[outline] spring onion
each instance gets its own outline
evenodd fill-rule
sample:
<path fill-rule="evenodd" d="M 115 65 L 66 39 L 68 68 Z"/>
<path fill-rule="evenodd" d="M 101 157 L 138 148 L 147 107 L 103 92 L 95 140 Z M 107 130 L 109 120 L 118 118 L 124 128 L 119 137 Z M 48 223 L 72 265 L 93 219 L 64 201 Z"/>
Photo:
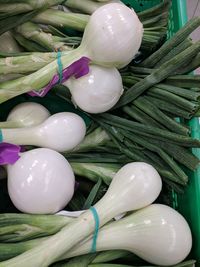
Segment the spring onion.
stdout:
<path fill-rule="evenodd" d="M 2 129 L 3 141 L 5 142 L 12 143 L 20 145 L 31 145 L 50 148 L 62 152 L 71 150 L 79 144 L 84 138 L 86 131 L 86 126 L 82 118 L 78 115 L 74 113 L 68 112 L 61 112 L 63 113 L 58 113 L 51 116 L 44 121 L 40 124 L 36 126 L 20 128 L 8 129 Z"/>

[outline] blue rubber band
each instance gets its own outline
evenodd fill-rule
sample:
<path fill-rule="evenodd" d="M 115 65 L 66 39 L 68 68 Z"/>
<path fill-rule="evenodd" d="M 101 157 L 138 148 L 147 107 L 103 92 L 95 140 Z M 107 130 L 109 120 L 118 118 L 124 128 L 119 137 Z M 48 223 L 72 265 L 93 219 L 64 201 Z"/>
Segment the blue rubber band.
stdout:
<path fill-rule="evenodd" d="M 93 207 L 90 208 L 90 209 L 93 215 L 95 223 L 95 228 L 93 238 L 91 250 L 91 253 L 95 253 L 96 251 L 96 246 L 99 230 L 99 217 L 97 212 L 95 208 Z"/>
<path fill-rule="evenodd" d="M 1 128 L 0 130 L 0 143 L 4 142 L 3 141 L 3 136 Z"/>
<path fill-rule="evenodd" d="M 59 83 L 62 83 L 63 75 L 63 65 L 61 59 L 61 51 L 58 51 L 57 54 L 57 59 L 58 69 L 59 79 Z"/>

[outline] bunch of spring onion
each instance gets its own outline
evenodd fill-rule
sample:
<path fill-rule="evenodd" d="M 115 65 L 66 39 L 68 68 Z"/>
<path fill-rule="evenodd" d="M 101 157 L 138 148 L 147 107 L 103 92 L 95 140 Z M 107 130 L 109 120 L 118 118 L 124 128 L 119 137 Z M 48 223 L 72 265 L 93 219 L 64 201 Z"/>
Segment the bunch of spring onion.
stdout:
<path fill-rule="evenodd" d="M 189 252 L 191 247 L 191 234 L 188 226 L 183 217 L 171 208 L 163 205 L 155 204 L 141 209 L 135 213 L 129 215 L 119 221 L 113 222 L 101 228 L 97 246 L 97 250 L 112 249 L 125 249 L 135 253 L 144 259 L 155 264 L 168 265 L 176 264 L 185 258 Z M 99 224 L 103 225 L 108 218 L 123 211 L 131 209 L 137 209 L 145 206 L 156 198 L 160 191 L 161 187 L 159 175 L 150 165 L 142 163 L 131 163 L 126 165 L 115 175 L 111 184 L 107 192 L 99 202 L 95 205 L 101 219 Z M 91 240 L 89 239 L 80 243 L 71 250 L 68 250 L 74 245 L 78 243 L 78 237 L 80 241 L 89 234 L 93 227 L 93 224 L 88 225 L 91 219 L 90 211 L 86 212 L 77 219 L 71 219 L 72 223 L 60 219 L 65 224 L 62 229 L 50 238 L 36 239 L 27 243 L 17 243 L 14 256 L 22 253 L 21 255 L 1 264 L 10 264 L 14 261 L 16 266 L 27 264 L 27 259 L 29 262 L 29 266 L 46 266 L 55 260 L 62 259 L 69 257 L 86 253 L 90 251 Z M 73 227 L 77 229 L 76 234 L 70 237 L 70 242 L 66 242 L 68 232 Z M 161 243 L 158 238 L 156 244 L 152 247 L 150 239 L 159 232 Z M 106 201 L 110 207 L 108 213 L 101 211 L 101 204 Z M 52 252 L 47 259 L 43 257 L 45 249 L 48 247 Z M 10 217 L 2 216 L 2 223 L 9 224 Z M 19 216 L 19 225 L 15 225 L 17 230 L 26 216 Z M 5 249 L 5 255 L 9 256 L 8 246 L 2 244 L 2 249 Z M 169 244 L 174 243 L 174 249 L 168 250 Z M 115 201 L 120 201 L 115 207 L 110 202 Z M 165 227 L 162 226 L 163 218 L 166 222 Z M 146 224 L 146 220 L 151 221 L 151 225 Z M 141 237 L 145 240 L 149 240 L 148 242 L 142 242 Z M 138 199 L 136 191 L 141 193 Z M 36 220 L 36 225 L 40 226 L 40 222 Z M 6 226 L 1 229 L 6 232 Z M 107 237 L 107 241 L 103 240 L 103 237 Z M 34 253 L 37 253 L 37 257 L 33 257 Z M 140 225 L 143 233 L 141 236 Z M 146 171 L 150 174 L 146 177 Z M 132 175 L 135 177 L 133 183 Z M 77 227 L 82 231 L 79 233 Z M 135 196 L 133 201 L 133 191 Z M 86 229 L 84 224 L 87 224 Z M 68 254 L 63 253 L 68 251 Z M 123 184 L 121 177 L 123 177 Z"/>
<path fill-rule="evenodd" d="M 58 27 L 61 25 L 66 28 L 71 27 L 75 29 L 77 28 L 72 24 L 76 21 L 76 25 L 80 25 L 83 30 L 90 17 L 86 16 L 84 24 L 82 21 L 78 21 L 79 14 L 70 13 L 70 14 L 58 10 L 52 9 L 44 12 L 46 14 L 41 14 L 41 18 L 46 19 L 46 21 L 38 21 L 44 25 L 38 25 L 30 21 L 15 28 L 13 33 L 13 37 L 18 41 L 20 45 L 24 46 L 25 50 L 28 51 L 40 52 L 41 51 L 63 50 L 68 50 L 79 45 L 81 41 L 81 37 L 68 36 L 64 33 L 51 26 L 52 22 L 55 22 L 54 26 Z M 2 69 L 0 74 L 7 73 L 16 73 L 18 70 L 18 74 L 28 73 L 39 69 L 49 63 L 55 59 L 56 55 L 55 53 L 49 54 L 31 54 L 22 58 L 21 57 L 13 59 L 11 58 L 1 63 Z M 159 38 L 163 40 L 166 35 L 168 16 L 168 12 L 170 4 L 170 1 L 165 1 L 164 4 L 159 5 L 147 11 L 138 13 L 144 26 L 144 30 L 143 41 L 142 45 L 140 49 L 142 49 L 144 43 L 153 40 L 147 28 L 145 28 L 145 24 L 143 20 L 147 19 L 147 23 L 152 30 L 152 34 L 156 33 L 152 29 L 156 30 L 157 35 L 159 28 L 154 29 L 155 23 L 159 23 L 164 35 Z M 151 21 L 151 16 L 156 16 L 161 13 L 165 13 L 165 18 L 159 18 L 155 21 Z M 156 47 L 159 45 L 159 39 L 153 41 Z M 152 42 L 147 46 L 153 48 Z M 9 62 L 12 61 L 8 69 L 8 64 L 5 62 Z M 17 69 L 14 67 L 17 63 Z M 93 2 L 94 5 L 99 3 Z M 162 22 L 159 20 L 162 19 Z M 23 56 L 23 52 L 21 55 Z"/>
<path fill-rule="evenodd" d="M 143 27 L 137 16 L 134 12 L 124 5 L 115 3 L 111 3 L 100 8 L 95 11 L 90 18 L 86 28 L 85 29 L 82 41 L 79 47 L 63 56 L 62 59 L 63 68 L 67 67 L 82 56 L 88 57 L 94 63 L 103 66 L 114 68 L 114 67 L 121 68 L 130 62 L 138 51 L 142 40 Z M 50 82 L 57 70 L 57 60 L 56 60 L 37 71 L 29 75 L 20 78 L 16 80 L 13 80 L 1 83 L 0 88 L 1 102 L 2 102 L 22 93 L 28 92 L 32 90 L 39 90 Z M 104 47 L 110 47 L 111 41 L 114 46 L 110 49 L 105 50 Z M 122 34 L 126 34 L 127 38 L 120 39 Z M 110 14 L 107 16 L 107 20 L 103 19 L 105 14 Z M 103 32 L 101 26 L 105 24 Z M 112 27 L 112 32 L 110 32 L 110 27 Z M 121 12 L 116 12 L 117 9 Z M 107 33 L 105 35 L 105 29 Z"/>

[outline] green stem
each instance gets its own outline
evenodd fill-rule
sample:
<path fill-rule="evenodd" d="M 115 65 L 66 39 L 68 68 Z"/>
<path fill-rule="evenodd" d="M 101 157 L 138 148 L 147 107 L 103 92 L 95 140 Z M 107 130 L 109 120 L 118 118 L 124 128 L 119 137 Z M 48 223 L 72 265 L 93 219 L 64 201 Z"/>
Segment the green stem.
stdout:
<path fill-rule="evenodd" d="M 135 256 L 131 253 L 127 251 L 115 250 L 117 251 L 113 250 L 115 251 L 107 251 L 98 253 L 95 258 L 92 262 L 92 264 L 103 263 L 104 263 L 116 260 L 117 259 L 123 258 L 131 254 L 131 255 Z"/>
<path fill-rule="evenodd" d="M 108 185 L 111 183 L 112 179 L 118 170 L 121 168 L 121 164 L 105 163 L 71 163 L 73 162 L 70 163 L 75 174 L 89 179 L 94 182 L 97 182 L 100 177 L 104 182 L 104 183 Z"/>
<path fill-rule="evenodd" d="M 160 13 L 165 11 L 163 10 L 169 10 L 169 9 L 171 5 L 171 0 L 166 0 L 164 1 L 159 4 L 152 7 L 148 9 L 138 13 L 139 18 L 143 21 L 144 20 L 148 19 L 149 17 L 153 17 L 157 15 L 162 14 Z"/>
<path fill-rule="evenodd" d="M 153 67 L 156 65 L 157 61 L 158 62 L 165 56 L 175 47 L 185 40 L 189 35 L 191 33 L 198 27 L 200 26 L 200 17 L 194 17 L 189 21 L 173 36 L 166 42 L 164 43 L 162 47 L 145 60 L 141 63 L 141 66 L 146 67 L 144 66 Z"/>
<path fill-rule="evenodd" d="M 178 54 L 182 52 L 186 49 L 192 45 L 192 41 L 190 39 L 186 38 L 185 40 L 175 47 L 171 49 L 172 50 L 168 52 L 170 53 L 166 53 L 168 54 L 162 58 L 161 58 L 160 62 L 159 60 L 155 66 L 155 68 L 157 68 Z"/>
<path fill-rule="evenodd" d="M 200 160 L 195 156 L 188 150 L 186 148 L 182 147 L 172 144 L 160 141 L 155 139 L 151 139 L 143 137 L 146 141 L 149 141 L 155 145 L 161 148 L 165 151 L 177 161 L 182 164 L 188 168 L 193 171 L 195 171 L 199 164 Z"/>
<path fill-rule="evenodd" d="M 97 147 L 106 145 L 110 139 L 106 132 L 99 127 L 99 128 L 96 129 L 88 135 L 86 135 L 86 136 L 82 143 L 79 145 L 74 149 L 73 148 L 73 153 L 76 152 L 82 152 L 91 150 L 97 148 Z"/>
<path fill-rule="evenodd" d="M 191 61 L 191 62 L 187 64 L 183 67 L 178 70 L 178 74 L 186 74 L 191 72 L 197 69 L 200 65 L 200 53 L 198 53 Z"/>
<path fill-rule="evenodd" d="M 95 153 L 91 152 L 89 153 L 85 153 L 71 154 L 67 155 L 67 159 L 68 159 L 70 163 L 113 163 L 124 164 L 130 161 L 124 155 L 120 155 L 108 153 Z M 119 153 L 119 150 L 118 151 Z"/>
<path fill-rule="evenodd" d="M 20 34 L 26 38 L 37 43 L 42 46 L 50 50 L 50 51 L 65 50 L 72 50 L 72 47 L 68 47 L 65 43 L 60 41 L 56 41 L 53 35 L 49 33 L 45 33 L 38 25 L 31 22 L 27 22 L 21 25 L 16 28 L 16 32 Z"/>
<path fill-rule="evenodd" d="M 60 4 L 64 1 L 62 0 L 50 0 L 40 1 L 29 0 L 25 1 L 22 1 L 22 3 L 13 3 L 13 1 L 6 1 L 6 3 L 5 5 L 5 1 L 0 1 L 0 13 L 4 13 L 8 16 L 9 15 L 14 15 L 22 13 L 25 13 L 32 10 L 39 9 L 43 8 L 44 7 L 48 8 L 49 7 Z M 18 0 L 17 2 L 19 2 Z"/>
<path fill-rule="evenodd" d="M 40 69 L 53 61 L 57 58 L 57 54 L 56 52 L 52 53 L 41 53 L 37 52 L 39 53 L 33 53 L 30 55 L 21 56 L 13 57 L 0 58 L 0 74 L 17 73 L 27 73 L 31 72 L 36 71 Z M 66 53 L 68 52 L 64 52 L 62 53 Z"/>
<path fill-rule="evenodd" d="M 164 12 L 160 14 L 149 18 L 149 19 L 142 21 L 143 25 L 146 29 L 146 27 L 151 27 L 155 25 L 157 26 L 158 24 L 164 26 L 162 25 L 167 25 L 168 17 L 169 13 L 168 12 Z"/>
<path fill-rule="evenodd" d="M 189 113 L 194 113 L 198 108 L 199 106 L 197 102 L 193 102 L 186 99 L 182 97 L 168 91 L 162 89 L 165 89 L 163 88 L 161 89 L 156 86 L 151 88 L 147 91 L 147 95 L 154 96 L 152 97 L 157 97 L 164 100 L 168 102 L 176 105 L 185 110 L 191 112 Z"/>
<path fill-rule="evenodd" d="M 122 132 L 124 135 L 125 136 L 131 140 L 143 146 L 152 151 L 157 153 L 180 178 L 183 183 L 183 184 L 187 184 L 188 178 L 188 177 L 183 171 L 172 158 L 159 147 L 151 143 L 147 140 L 140 136 L 140 137 L 131 133 L 129 133 L 126 131 L 122 131 Z M 174 180 L 172 181 L 178 182 L 180 182 L 176 180 Z"/>
<path fill-rule="evenodd" d="M 133 86 L 127 91 L 125 93 L 121 98 L 115 107 L 116 108 L 118 108 L 127 104 L 131 102 L 148 89 L 154 85 L 160 82 L 170 76 L 175 71 L 183 65 L 187 63 L 189 59 L 197 54 L 200 50 L 200 42 L 198 42 L 193 45 L 170 60 L 163 64 L 157 69 L 155 70 L 149 75 L 139 82 L 137 83 Z M 200 19 L 199 17 L 199 21 L 200 23 Z"/>
<path fill-rule="evenodd" d="M 37 215 L 17 214 L 0 214 L 0 242 L 16 242 L 29 240 L 33 238 L 51 235 L 59 231 L 63 227 L 72 221 L 72 219 L 67 217 L 50 215 Z"/>
<path fill-rule="evenodd" d="M 1 103 L 9 99 L 21 94 L 26 93 L 33 90 L 38 90 L 42 88 L 48 84 L 56 73 L 57 73 L 57 60 L 54 60 L 54 61 L 37 71 L 31 74 L 16 80 L 5 82 L 0 84 L 0 103 Z M 83 49 L 80 47 L 68 53 L 62 57 L 62 63 L 64 68 L 65 68 L 75 61 L 79 59 L 85 54 Z"/>
<path fill-rule="evenodd" d="M 64 5 L 70 8 L 81 11 L 82 12 L 87 14 L 91 14 L 98 8 L 110 2 L 110 1 L 105 2 L 107 3 L 102 3 L 96 2 L 89 0 L 68 0 L 64 2 Z"/>
<path fill-rule="evenodd" d="M 133 103 L 135 105 L 161 124 L 173 132 L 187 136 L 189 133 L 189 129 L 186 127 L 178 123 L 173 119 L 169 117 L 164 113 L 157 107 L 152 104 L 145 96 L 144 96 L 136 99 Z"/>
<path fill-rule="evenodd" d="M 194 87 L 195 88 L 200 88 L 200 75 L 175 75 L 177 76 L 172 76 L 167 78 L 165 82 L 167 84 L 169 84 L 175 86 L 186 88 L 190 88 Z"/>
<path fill-rule="evenodd" d="M 123 111 L 127 114 L 132 118 L 144 124 L 150 125 L 151 126 L 155 126 L 155 127 L 164 129 L 166 128 L 161 125 L 155 120 L 150 116 L 137 107 L 133 105 L 130 107 L 127 106 L 123 107 Z"/>
<path fill-rule="evenodd" d="M 157 157 L 155 161 L 154 162 L 154 156 L 153 158 L 151 153 L 150 155 L 151 157 L 145 156 L 150 154 L 149 153 L 145 154 L 142 149 L 142 151 L 135 149 L 135 145 L 129 140 L 123 140 L 123 143 L 121 140 L 118 133 L 119 131 L 114 127 L 108 126 L 110 125 L 102 124 L 100 121 L 101 127 L 102 127 L 106 130 L 112 139 L 116 144 L 121 152 L 122 153 L 124 154 L 129 158 L 135 161 L 140 161 L 148 163 L 155 167 L 161 175 L 161 176 L 183 185 L 185 185 L 185 180 L 187 179 L 182 172 L 182 176 L 184 176 L 184 181 L 181 181 L 179 177 L 174 173 L 166 168 L 165 166 L 161 165 L 161 159 L 158 165 L 157 161 Z"/>
<path fill-rule="evenodd" d="M 148 125 L 144 125 L 140 123 L 134 122 L 120 117 L 106 113 L 100 115 L 96 117 L 98 120 L 106 123 L 110 125 L 116 126 L 120 128 L 129 130 L 130 131 L 138 134 L 147 136 L 151 135 L 152 137 L 159 138 L 170 141 L 175 142 L 184 146 L 200 147 L 200 141 L 196 139 L 189 137 L 181 135 L 165 130 L 158 128 L 152 127 Z"/>
<path fill-rule="evenodd" d="M 13 31 L 13 33 L 14 37 L 19 44 L 24 48 L 25 48 L 26 51 L 33 52 L 37 51 L 38 52 L 49 52 L 48 49 L 42 46 L 35 42 L 29 40 L 24 37 L 20 34 L 16 33 L 18 32 Z"/>
<path fill-rule="evenodd" d="M 163 100 L 159 98 L 150 96 L 147 96 L 147 97 L 152 104 L 156 106 L 160 109 L 169 113 L 172 114 L 173 117 L 178 117 L 186 119 L 191 119 L 193 115 L 189 112 L 185 110 L 182 109 L 174 104 L 172 104 L 168 102 L 167 103 L 163 97 Z"/>
<path fill-rule="evenodd" d="M 37 23 L 51 25 L 56 27 L 69 28 L 81 31 L 84 31 L 85 27 L 88 22 L 90 16 L 82 14 L 70 13 L 66 13 L 62 11 L 52 9 L 48 9 L 43 12 L 39 13 L 38 15 L 33 18 L 33 21 Z"/>
<path fill-rule="evenodd" d="M 200 96 L 200 92 L 193 92 L 190 90 L 175 86 L 168 85 L 166 84 L 160 83 L 155 86 L 161 89 L 163 89 L 164 92 L 165 90 L 169 92 L 173 93 L 177 95 L 185 98 L 189 100 L 198 101 L 198 100 Z"/>

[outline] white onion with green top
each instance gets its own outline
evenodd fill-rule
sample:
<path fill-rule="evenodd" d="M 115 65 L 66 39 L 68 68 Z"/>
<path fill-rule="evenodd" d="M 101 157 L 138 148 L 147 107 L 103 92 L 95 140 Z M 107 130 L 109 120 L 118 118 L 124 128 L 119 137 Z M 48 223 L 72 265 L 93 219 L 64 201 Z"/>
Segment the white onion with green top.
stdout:
<path fill-rule="evenodd" d="M 72 95 L 73 103 L 83 110 L 89 113 L 100 113 L 105 112 L 111 109 L 118 101 L 123 93 L 123 87 L 122 80 L 121 76 L 119 72 L 116 68 L 109 68 L 103 67 L 96 65 L 90 65 L 90 73 L 78 79 L 71 78 L 64 83 L 69 89 Z"/>
<path fill-rule="evenodd" d="M 46 120 L 50 115 L 50 113 L 45 107 L 38 103 L 32 102 L 27 102 L 16 105 L 13 109 L 12 109 L 8 115 L 7 120 L 3 122 L 0 122 L 0 128 L 17 128 L 34 126 L 39 124 Z"/>
<path fill-rule="evenodd" d="M 30 127 L 19 128 L 7 129 L 2 129 L 3 142 L 12 143 L 18 145 L 31 145 L 39 147 L 44 147 L 56 150 L 57 151 L 62 152 L 71 150 L 81 143 L 85 136 L 86 132 L 86 126 L 84 120 L 78 115 L 74 113 L 68 112 L 62 112 L 53 115 L 46 119 L 45 121 L 38 125 Z"/>

